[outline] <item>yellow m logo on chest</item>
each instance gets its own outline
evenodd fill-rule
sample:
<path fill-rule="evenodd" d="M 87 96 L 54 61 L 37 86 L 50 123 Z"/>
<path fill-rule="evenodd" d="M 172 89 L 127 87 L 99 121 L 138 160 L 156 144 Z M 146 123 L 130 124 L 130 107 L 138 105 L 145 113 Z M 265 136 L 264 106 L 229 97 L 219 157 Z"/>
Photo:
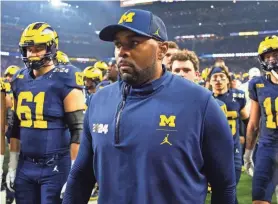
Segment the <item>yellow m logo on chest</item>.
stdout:
<path fill-rule="evenodd" d="M 160 115 L 160 121 L 159 126 L 163 127 L 167 126 L 171 127 L 175 127 L 175 122 L 176 116 L 172 115 L 171 114 L 168 118 L 166 115 Z"/>
<path fill-rule="evenodd" d="M 118 23 L 118 24 L 122 24 L 124 22 L 128 23 L 132 23 L 133 21 L 133 17 L 135 16 L 135 12 L 131 12 L 127 14 L 123 14 L 120 19 Z"/>

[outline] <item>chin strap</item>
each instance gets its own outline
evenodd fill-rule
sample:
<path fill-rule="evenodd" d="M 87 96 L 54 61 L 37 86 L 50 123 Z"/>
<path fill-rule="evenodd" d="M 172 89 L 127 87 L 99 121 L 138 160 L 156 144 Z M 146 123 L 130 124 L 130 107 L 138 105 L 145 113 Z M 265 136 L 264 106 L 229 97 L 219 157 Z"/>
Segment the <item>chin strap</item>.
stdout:
<path fill-rule="evenodd" d="M 277 72 L 272 69 L 271 72 L 276 79 L 278 80 L 278 76 Z"/>

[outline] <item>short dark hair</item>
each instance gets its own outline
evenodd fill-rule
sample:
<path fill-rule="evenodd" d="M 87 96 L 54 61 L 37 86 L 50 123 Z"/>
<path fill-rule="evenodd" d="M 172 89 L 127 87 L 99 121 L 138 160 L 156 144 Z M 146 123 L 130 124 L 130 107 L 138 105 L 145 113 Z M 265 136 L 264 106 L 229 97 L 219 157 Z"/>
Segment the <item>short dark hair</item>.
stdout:
<path fill-rule="evenodd" d="M 181 50 L 174 54 L 173 55 L 171 59 L 171 63 L 172 65 L 174 61 L 186 61 L 188 60 L 192 62 L 194 67 L 195 72 L 196 71 L 199 71 L 199 60 L 196 54 L 195 53 L 195 52 L 188 50 Z"/>

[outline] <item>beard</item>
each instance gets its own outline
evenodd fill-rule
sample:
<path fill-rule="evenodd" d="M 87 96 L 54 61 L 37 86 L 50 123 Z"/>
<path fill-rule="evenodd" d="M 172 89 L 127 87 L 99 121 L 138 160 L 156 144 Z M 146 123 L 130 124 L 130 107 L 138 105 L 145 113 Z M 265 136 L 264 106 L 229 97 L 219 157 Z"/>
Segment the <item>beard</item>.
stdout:
<path fill-rule="evenodd" d="M 150 81 L 154 78 L 156 71 L 156 60 L 153 60 L 152 64 L 151 65 L 144 68 L 142 68 L 136 65 L 132 65 L 128 70 L 124 70 L 124 71 L 119 68 L 119 72 L 122 80 L 128 84 L 129 84 L 132 86 L 139 86 L 145 84 L 145 83 Z"/>

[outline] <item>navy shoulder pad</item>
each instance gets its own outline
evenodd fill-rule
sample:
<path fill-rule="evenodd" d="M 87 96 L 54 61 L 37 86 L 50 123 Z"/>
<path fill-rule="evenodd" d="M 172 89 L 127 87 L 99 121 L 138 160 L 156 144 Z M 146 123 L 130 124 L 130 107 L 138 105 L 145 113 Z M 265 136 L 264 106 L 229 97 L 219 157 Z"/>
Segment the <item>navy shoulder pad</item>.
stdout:
<path fill-rule="evenodd" d="M 251 84 L 255 85 L 253 84 L 258 84 L 266 82 L 264 81 L 267 80 L 265 76 L 261 76 L 259 77 L 254 77 L 254 78 L 250 80 L 249 85 Z"/>
<path fill-rule="evenodd" d="M 17 80 L 18 79 L 23 79 L 27 72 L 28 73 L 29 72 L 28 68 L 24 68 L 19 70 L 13 75 L 11 82 L 13 82 Z"/>
<path fill-rule="evenodd" d="M 58 80 L 63 82 L 66 86 L 72 88 L 82 89 L 84 88 L 83 75 L 82 71 L 76 67 L 72 65 L 59 65 L 54 68 L 53 73 L 57 76 Z"/>
<path fill-rule="evenodd" d="M 265 76 L 259 76 L 261 77 L 256 77 L 252 79 L 249 83 L 248 89 L 249 93 L 249 96 L 252 100 L 257 101 L 258 101 L 257 89 L 263 88 L 265 85 L 265 80 L 266 80 Z"/>
<path fill-rule="evenodd" d="M 19 70 L 13 75 L 10 85 L 11 85 L 11 88 L 13 91 L 16 90 L 16 86 L 17 82 L 18 81 L 25 78 L 27 76 L 25 75 L 29 73 L 29 69 L 28 68 L 24 68 Z"/>

